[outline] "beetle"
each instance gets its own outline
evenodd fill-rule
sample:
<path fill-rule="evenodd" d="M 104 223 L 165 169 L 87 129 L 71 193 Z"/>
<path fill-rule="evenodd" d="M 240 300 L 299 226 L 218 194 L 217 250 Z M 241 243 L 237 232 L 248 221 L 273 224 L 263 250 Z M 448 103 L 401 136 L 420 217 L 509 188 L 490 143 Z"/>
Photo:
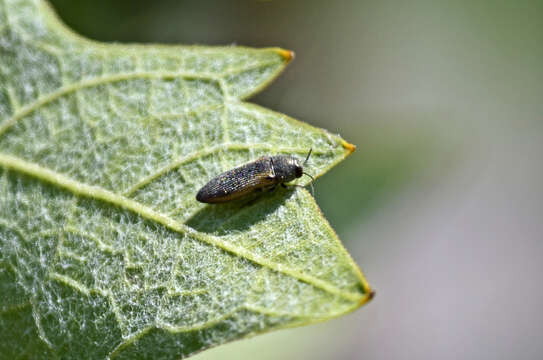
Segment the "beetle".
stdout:
<path fill-rule="evenodd" d="M 300 177 L 304 174 L 310 177 L 314 181 L 313 177 L 302 170 L 311 155 L 312 149 L 310 149 L 302 165 L 297 158 L 292 156 L 279 155 L 273 156 L 263 156 L 254 161 L 245 164 L 222 173 L 212 179 L 199 190 L 196 196 L 196 200 L 205 203 L 221 203 L 228 202 L 243 197 L 256 191 L 272 190 L 278 185 L 287 186 L 284 184 Z"/>

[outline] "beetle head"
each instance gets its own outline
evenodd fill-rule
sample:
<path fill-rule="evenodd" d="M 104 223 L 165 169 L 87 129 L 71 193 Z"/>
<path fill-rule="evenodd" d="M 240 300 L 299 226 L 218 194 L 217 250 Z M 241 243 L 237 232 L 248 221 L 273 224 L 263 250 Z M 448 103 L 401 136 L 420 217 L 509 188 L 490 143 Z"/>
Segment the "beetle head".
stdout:
<path fill-rule="evenodd" d="M 312 176 L 308 174 L 303 171 L 303 168 L 306 164 L 312 152 L 312 148 L 311 147 L 302 165 L 301 166 L 298 160 L 293 158 L 294 160 L 293 165 L 296 178 L 300 178 L 303 174 L 309 175 L 308 176 L 314 180 Z"/>

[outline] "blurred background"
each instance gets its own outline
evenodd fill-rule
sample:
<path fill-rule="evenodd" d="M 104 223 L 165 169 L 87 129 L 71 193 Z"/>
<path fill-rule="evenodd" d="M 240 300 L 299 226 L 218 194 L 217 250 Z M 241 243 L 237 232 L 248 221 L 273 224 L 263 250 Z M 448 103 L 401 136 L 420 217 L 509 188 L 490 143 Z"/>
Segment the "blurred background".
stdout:
<path fill-rule="evenodd" d="M 65 23 L 87 37 L 103 41 L 173 43 L 217 45 L 234 44 L 258 47 L 279 46 L 296 51 L 296 59 L 277 81 L 251 101 L 337 133 L 358 146 L 354 154 L 314 184 L 318 204 L 378 294 L 371 303 L 349 315 L 321 324 L 281 331 L 225 345 L 196 355 L 195 360 L 239 359 L 543 359 L 543 257 L 543 1 L 390 1 L 340 0 L 274 1 L 80 0 L 55 0 L 51 1 Z"/>

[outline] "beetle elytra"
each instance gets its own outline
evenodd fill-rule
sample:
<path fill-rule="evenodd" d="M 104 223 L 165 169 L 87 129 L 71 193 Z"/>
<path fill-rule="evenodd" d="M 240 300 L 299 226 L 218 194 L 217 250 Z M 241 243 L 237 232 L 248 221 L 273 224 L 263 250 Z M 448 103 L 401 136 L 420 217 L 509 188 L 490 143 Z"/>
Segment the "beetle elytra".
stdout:
<path fill-rule="evenodd" d="M 212 179 L 198 191 L 196 198 L 198 201 L 206 203 L 222 203 L 231 201 L 242 197 L 258 190 L 266 190 L 275 188 L 279 184 L 286 187 L 284 184 L 300 177 L 304 174 L 310 177 L 314 181 L 313 177 L 303 171 L 303 167 L 306 163 L 311 155 L 312 149 L 310 149 L 303 164 L 295 157 L 282 155 L 261 157 L 256 160 L 224 172 Z"/>

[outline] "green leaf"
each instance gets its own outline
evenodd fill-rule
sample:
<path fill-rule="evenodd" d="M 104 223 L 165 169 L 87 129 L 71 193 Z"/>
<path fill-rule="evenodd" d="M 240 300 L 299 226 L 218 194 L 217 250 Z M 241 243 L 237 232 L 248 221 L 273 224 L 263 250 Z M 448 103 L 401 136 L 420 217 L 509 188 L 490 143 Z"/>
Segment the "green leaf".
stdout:
<path fill-rule="evenodd" d="M 218 173 L 265 154 L 292 154 L 302 157 L 313 147 L 307 171 L 318 177 L 350 153 L 355 148 L 336 136 L 241 100 L 266 86 L 284 68 L 293 54 L 276 48 L 258 50 L 238 47 L 198 47 L 102 44 L 81 38 L 64 27 L 42 0 L 0 0 L 0 334 L 0 353 L 7 358 L 137 358 L 176 359 L 222 343 L 271 330 L 322 321 L 352 311 L 371 298 L 370 288 L 305 189 L 298 187 L 278 190 L 239 202 L 212 206 L 195 201 L 196 190 Z"/>

